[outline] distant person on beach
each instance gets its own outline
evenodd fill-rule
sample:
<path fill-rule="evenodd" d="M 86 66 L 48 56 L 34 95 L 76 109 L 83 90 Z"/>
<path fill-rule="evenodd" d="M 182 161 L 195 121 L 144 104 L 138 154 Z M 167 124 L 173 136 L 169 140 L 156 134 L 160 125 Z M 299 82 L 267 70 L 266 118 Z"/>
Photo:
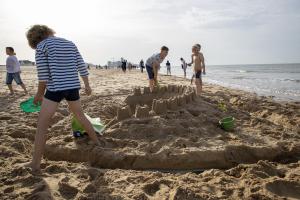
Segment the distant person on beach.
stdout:
<path fill-rule="evenodd" d="M 191 83 L 194 77 L 195 77 L 196 80 L 195 81 L 197 91 L 197 95 L 200 95 L 202 91 L 202 71 L 205 76 L 205 66 L 204 57 L 202 53 L 200 52 L 201 48 L 201 45 L 199 44 L 195 44 L 192 48 L 192 52 L 191 61 L 192 59 L 191 63 L 187 64 L 190 66 L 193 64 L 194 71 L 194 75 L 192 78 Z"/>
<path fill-rule="evenodd" d="M 158 85 L 157 77 L 158 75 L 158 71 L 160 67 L 160 65 L 168 54 L 169 48 L 165 46 L 164 45 L 161 49 L 160 53 L 155 54 L 148 58 L 146 62 L 146 69 L 148 74 L 150 91 L 152 92 L 153 91 L 154 87 Z"/>
<path fill-rule="evenodd" d="M 166 63 L 167 71 L 167 75 L 171 75 L 171 65 L 169 61 L 169 59 Z"/>
<path fill-rule="evenodd" d="M 143 72 L 144 67 L 145 69 L 143 58 L 140 62 L 140 68 L 142 74 Z"/>
<path fill-rule="evenodd" d="M 125 73 L 126 72 L 126 68 L 127 62 L 125 59 L 122 59 L 121 63 L 122 63 L 121 67 L 123 72 Z"/>
<path fill-rule="evenodd" d="M 6 53 L 8 56 L 6 60 L 6 68 L 7 72 L 6 79 L 6 83 L 10 91 L 11 96 L 14 92 L 12 85 L 12 81 L 15 80 L 16 83 L 22 87 L 26 95 L 28 93 L 25 85 L 22 81 L 20 74 L 21 74 L 20 64 L 12 47 L 6 47 Z"/>
<path fill-rule="evenodd" d="M 87 67 L 75 44 L 72 42 L 62 38 L 54 36 L 55 32 L 50 28 L 44 25 L 35 25 L 30 28 L 26 34 L 29 44 L 35 51 L 35 55 L 38 79 L 38 89 L 34 99 L 34 103 L 42 102 L 41 109 L 38 117 L 37 130 L 35 137 L 33 157 L 32 162 L 26 165 L 32 168 L 33 171 L 40 171 L 40 165 L 46 142 L 47 130 L 50 124 L 51 119 L 55 112 L 60 102 L 64 99 L 67 101 L 69 109 L 84 128 L 94 143 L 100 144 L 92 125 L 86 117 L 82 109 L 79 92 L 80 88 L 80 81 L 78 75 L 78 71 L 84 83 L 86 95 L 90 95 L 92 91 L 89 83 Z"/>
<path fill-rule="evenodd" d="M 186 61 L 182 58 L 180 58 L 180 59 L 182 63 L 181 65 L 184 73 L 184 78 L 186 78 L 186 73 L 187 65 Z"/>

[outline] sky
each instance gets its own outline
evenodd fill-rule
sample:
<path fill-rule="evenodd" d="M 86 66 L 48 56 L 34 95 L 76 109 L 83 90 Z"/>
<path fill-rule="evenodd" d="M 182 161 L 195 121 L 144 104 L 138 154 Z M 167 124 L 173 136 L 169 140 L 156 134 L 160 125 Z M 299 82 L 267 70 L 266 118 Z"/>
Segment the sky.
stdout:
<path fill-rule="evenodd" d="M 25 34 L 32 24 L 45 24 L 56 31 L 56 36 L 65 38 L 74 42 L 78 47 L 85 61 L 91 63 L 104 65 L 109 60 L 118 60 L 122 57 L 134 63 L 138 63 L 141 58 L 145 60 L 153 54 L 159 52 L 161 46 L 166 45 L 170 50 L 167 59 L 174 65 L 180 65 L 180 56 L 190 62 L 192 45 L 199 42 L 202 46 L 202 50 L 207 65 L 286 63 L 300 63 L 300 0 L 184 0 L 69 0 L 53 0 L 49 1 L 35 0 L 0 0 L 0 60 L 0 64 L 5 64 L 5 46 L 13 46 L 19 59 L 29 59 L 34 61 L 34 50 L 28 46 Z"/>

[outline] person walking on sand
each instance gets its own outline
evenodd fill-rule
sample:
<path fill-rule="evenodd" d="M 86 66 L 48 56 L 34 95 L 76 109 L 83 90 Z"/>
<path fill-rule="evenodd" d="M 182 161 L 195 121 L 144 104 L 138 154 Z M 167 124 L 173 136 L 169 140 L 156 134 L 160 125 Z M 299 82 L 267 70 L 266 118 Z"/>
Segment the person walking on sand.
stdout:
<path fill-rule="evenodd" d="M 180 59 L 182 63 L 182 66 L 181 64 L 184 74 L 184 78 L 186 78 L 186 73 L 187 65 L 186 61 L 182 58 L 180 58 Z"/>
<path fill-rule="evenodd" d="M 63 99 L 66 99 L 69 109 L 84 128 L 94 143 L 100 144 L 96 134 L 91 124 L 84 114 L 81 104 L 79 92 L 80 88 L 80 81 L 78 75 L 78 71 L 84 83 L 86 95 L 90 95 L 92 91 L 89 83 L 87 67 L 75 44 L 72 42 L 62 38 L 54 36 L 55 32 L 50 28 L 44 25 L 35 25 L 30 28 L 26 34 L 30 47 L 35 49 L 35 55 L 38 79 L 38 89 L 34 99 L 34 105 L 42 101 L 41 109 L 38 117 L 37 128 L 34 144 L 33 158 L 31 162 L 25 165 L 32 168 L 33 171 L 40 171 L 40 165 L 43 154 L 45 148 L 47 131 L 52 117 L 56 111 L 59 104 Z"/>
<path fill-rule="evenodd" d="M 126 68 L 127 62 L 125 59 L 121 59 L 121 63 L 122 63 L 121 67 L 123 72 L 125 73 L 126 72 Z"/>
<path fill-rule="evenodd" d="M 149 85 L 151 93 L 152 92 L 154 88 L 154 86 L 157 86 L 158 84 L 157 78 L 158 74 L 158 71 L 160 67 L 160 65 L 168 54 L 169 48 L 165 46 L 164 45 L 161 49 L 160 53 L 155 54 L 148 58 L 146 62 L 146 68 L 149 80 Z"/>
<path fill-rule="evenodd" d="M 143 72 L 144 67 L 145 69 L 143 58 L 140 62 L 140 68 L 142 74 Z"/>
<path fill-rule="evenodd" d="M 171 65 L 168 59 L 166 63 L 167 69 L 167 75 L 171 75 Z"/>
<path fill-rule="evenodd" d="M 7 72 L 6 79 L 6 83 L 10 91 L 11 96 L 14 92 L 12 85 L 12 81 L 15 80 L 16 83 L 22 87 L 26 95 L 27 94 L 28 94 L 26 87 L 22 80 L 20 75 L 21 73 L 20 64 L 12 47 L 6 47 L 6 53 L 8 56 L 6 60 L 6 68 Z"/>
<path fill-rule="evenodd" d="M 200 52 L 201 48 L 201 45 L 199 44 L 195 44 L 192 48 L 192 52 L 191 61 L 192 59 L 191 63 L 187 64 L 190 66 L 193 64 L 195 80 L 196 88 L 197 95 L 200 95 L 202 91 L 202 78 L 201 76 L 203 71 L 204 76 L 206 72 L 205 70 L 205 66 L 204 57 L 202 53 Z"/>

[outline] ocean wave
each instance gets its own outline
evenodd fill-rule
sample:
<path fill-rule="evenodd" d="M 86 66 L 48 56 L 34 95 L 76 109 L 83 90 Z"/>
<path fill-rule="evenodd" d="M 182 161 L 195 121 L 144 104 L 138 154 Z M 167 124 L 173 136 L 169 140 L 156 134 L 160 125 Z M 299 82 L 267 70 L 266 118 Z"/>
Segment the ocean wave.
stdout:
<path fill-rule="evenodd" d="M 236 79 L 240 80 L 245 79 L 251 79 L 243 76 L 236 76 L 238 77 L 234 77 L 231 79 Z"/>
<path fill-rule="evenodd" d="M 269 77 L 261 78 L 250 77 L 242 76 L 234 76 L 236 77 L 232 77 L 231 79 L 238 80 L 253 80 L 267 82 L 265 81 L 270 82 L 289 82 L 300 83 L 300 79 L 291 79 L 285 78 L 287 79 L 277 78 L 273 78 Z M 227 79 L 230 80 L 230 78 Z"/>
<path fill-rule="evenodd" d="M 259 72 L 261 71 L 249 70 L 242 70 L 238 69 L 240 70 L 233 70 L 229 71 L 232 72 L 237 73 L 235 72 L 242 73 L 248 73 Z"/>
<path fill-rule="evenodd" d="M 283 81 L 288 81 L 293 82 L 300 83 L 300 79 L 283 79 Z"/>
<path fill-rule="evenodd" d="M 258 73 L 260 74 L 264 73 L 269 73 L 286 74 L 299 74 L 300 72 L 300 70 L 298 69 L 269 69 L 264 68 L 260 69 L 231 69 L 227 70 L 227 72 L 243 74 L 250 73 Z M 224 69 L 217 69 L 211 68 L 212 70 L 219 71 L 224 71 Z"/>

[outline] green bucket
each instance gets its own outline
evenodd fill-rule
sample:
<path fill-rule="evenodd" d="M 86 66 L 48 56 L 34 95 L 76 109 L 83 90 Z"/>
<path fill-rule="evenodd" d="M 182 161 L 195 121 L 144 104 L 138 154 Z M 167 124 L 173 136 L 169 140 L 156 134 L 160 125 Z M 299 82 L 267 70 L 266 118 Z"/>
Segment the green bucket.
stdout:
<path fill-rule="evenodd" d="M 20 106 L 21 110 L 27 113 L 39 112 L 41 109 L 41 105 L 39 101 L 38 105 L 36 105 L 33 103 L 34 97 L 30 97 L 29 99 L 20 103 Z"/>
<path fill-rule="evenodd" d="M 235 120 L 234 117 L 230 116 L 228 117 L 226 117 L 220 120 L 219 123 L 222 128 L 226 131 L 229 131 L 233 129 L 234 128 L 234 124 Z"/>

